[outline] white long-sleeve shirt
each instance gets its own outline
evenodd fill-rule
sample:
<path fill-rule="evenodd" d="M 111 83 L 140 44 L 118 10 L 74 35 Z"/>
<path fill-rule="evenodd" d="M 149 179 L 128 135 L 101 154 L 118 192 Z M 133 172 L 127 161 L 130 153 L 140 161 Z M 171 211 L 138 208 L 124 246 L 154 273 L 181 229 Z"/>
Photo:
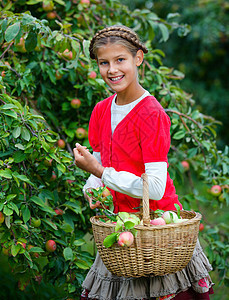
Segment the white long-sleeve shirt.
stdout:
<path fill-rule="evenodd" d="M 83 191 L 89 188 L 96 188 L 105 185 L 110 188 L 116 191 L 130 196 L 136 198 L 142 198 L 143 184 L 143 180 L 138 176 L 132 173 L 124 171 L 117 171 L 111 167 L 106 167 L 102 175 L 101 179 L 91 174 L 86 183 L 83 189 Z M 149 188 L 149 199 L 160 200 L 163 196 L 165 191 L 167 175 L 167 162 L 154 162 L 150 163 L 145 163 L 145 172 L 148 176 Z M 118 124 L 133 108 L 133 107 L 149 94 L 147 90 L 141 97 L 134 101 L 128 104 L 124 105 L 117 105 L 115 102 L 116 97 L 114 97 L 111 107 L 111 120 L 112 134 Z M 101 165 L 101 157 L 100 152 L 93 152 L 93 155 Z"/>

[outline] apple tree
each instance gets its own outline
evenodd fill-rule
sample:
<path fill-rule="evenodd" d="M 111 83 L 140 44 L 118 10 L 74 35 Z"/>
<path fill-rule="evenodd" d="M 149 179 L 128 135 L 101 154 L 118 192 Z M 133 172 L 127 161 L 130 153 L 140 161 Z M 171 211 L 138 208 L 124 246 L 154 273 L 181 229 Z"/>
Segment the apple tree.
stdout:
<path fill-rule="evenodd" d="M 92 255 L 85 250 L 85 234 L 92 231 L 89 219 L 92 213 L 83 197 L 82 188 L 88 175 L 74 165 L 72 149 L 75 143 L 79 142 L 90 148 L 87 137 L 88 123 L 94 104 L 113 93 L 99 76 L 96 64 L 89 59 L 88 47 L 91 36 L 98 30 L 107 25 L 122 23 L 135 29 L 146 43 L 149 49 L 139 73 L 139 78 L 143 86 L 159 100 L 171 119 L 171 150 L 169 154 L 170 172 L 175 182 L 185 209 L 195 209 L 201 211 L 201 202 L 208 203 L 217 211 L 228 205 L 229 201 L 228 193 L 229 185 L 228 172 L 228 146 L 222 152 L 217 149 L 215 141 L 217 121 L 213 118 L 200 112 L 196 107 L 194 99 L 180 87 L 180 82 L 184 77 L 184 73 L 163 64 L 165 53 L 152 45 L 168 42 L 171 32 L 180 36 L 187 35 L 190 30 L 190 25 L 175 23 L 173 14 L 168 14 L 166 18 L 162 19 L 148 9 L 130 11 L 118 1 L 82 0 L 64 1 L 60 0 L 52 1 L 30 0 L 9 1 L 2 0 L 0 17 L 0 138 L 0 241 L 3 253 L 7 256 L 11 270 L 18 278 L 20 290 L 25 290 L 28 285 L 36 289 L 41 281 L 50 282 L 64 290 L 66 296 L 78 297 L 82 281 L 93 260 Z M 214 266 L 220 273 L 221 279 L 227 282 L 229 276 L 226 272 L 228 248 L 226 238 L 228 227 L 224 223 L 216 225 L 207 223 L 203 235 L 208 245 L 207 253 Z M 205 193 L 213 186 L 220 186 L 220 194 Z M 193 183 L 193 176 L 201 183 L 197 188 Z M 185 190 L 179 190 L 179 186 L 186 186 Z"/>

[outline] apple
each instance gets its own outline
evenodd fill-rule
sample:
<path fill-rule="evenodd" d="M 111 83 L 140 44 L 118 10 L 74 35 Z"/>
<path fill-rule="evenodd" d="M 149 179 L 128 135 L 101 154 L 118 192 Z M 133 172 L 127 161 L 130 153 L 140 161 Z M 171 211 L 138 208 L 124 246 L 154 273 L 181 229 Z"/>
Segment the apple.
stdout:
<path fill-rule="evenodd" d="M 221 186 L 217 185 L 215 185 L 211 187 L 210 192 L 211 194 L 215 196 L 219 196 L 220 195 L 222 190 Z"/>
<path fill-rule="evenodd" d="M 56 249 L 56 244 L 54 240 L 48 240 L 45 245 L 47 251 L 50 252 L 54 252 Z"/>
<path fill-rule="evenodd" d="M 204 224 L 200 223 L 199 227 L 199 231 L 203 231 L 204 229 Z"/>
<path fill-rule="evenodd" d="M 78 109 L 81 105 L 81 100 L 77 98 L 75 98 L 71 100 L 71 105 L 74 109 Z"/>
<path fill-rule="evenodd" d="M 123 246 L 127 245 L 125 246 L 131 246 L 133 244 L 134 238 L 133 234 L 130 232 L 123 232 L 121 233 L 120 234 L 118 240 L 118 244 L 123 247 Z"/>
<path fill-rule="evenodd" d="M 2 251 L 2 253 L 6 256 L 11 256 L 11 250 L 10 252 L 11 248 L 9 247 L 7 248 L 3 246 Z"/>
<path fill-rule="evenodd" d="M 41 223 L 41 219 L 39 218 L 31 218 L 31 225 L 36 228 L 40 227 Z"/>
<path fill-rule="evenodd" d="M 97 77 L 97 73 L 95 71 L 91 71 L 88 77 L 92 79 L 95 79 Z"/>
<path fill-rule="evenodd" d="M 63 53 L 62 54 L 63 57 L 70 60 L 73 58 L 72 51 L 69 51 L 69 49 L 65 49 Z"/>
<path fill-rule="evenodd" d="M 59 139 L 57 143 L 58 147 L 64 149 L 66 144 L 64 140 L 63 139 Z"/>
<path fill-rule="evenodd" d="M 55 74 L 56 79 L 59 80 L 63 77 L 62 73 L 61 75 L 60 72 L 57 70 Z"/>
<path fill-rule="evenodd" d="M 3 223 L 5 218 L 3 213 L 1 211 L 0 214 L 0 224 L 2 224 Z"/>
<path fill-rule="evenodd" d="M 102 197 L 107 197 L 111 195 L 110 191 L 106 188 L 105 188 L 102 193 Z"/>
<path fill-rule="evenodd" d="M 54 11 L 49 12 L 47 14 L 47 18 L 50 20 L 52 20 L 56 18 L 56 12 Z"/>
<path fill-rule="evenodd" d="M 88 6 L 89 4 L 90 6 L 90 0 L 80 0 L 80 4 L 84 4 Z"/>
<path fill-rule="evenodd" d="M 1 74 L 1 75 L 4 79 L 5 75 L 5 71 L 2 71 Z"/>
<path fill-rule="evenodd" d="M 185 172 L 189 170 L 190 168 L 189 162 L 185 161 L 182 161 L 181 163 L 183 167 Z"/>
<path fill-rule="evenodd" d="M 76 137 L 79 139 L 84 139 L 87 135 L 87 131 L 83 128 L 79 127 L 78 129 L 77 127 L 75 134 L 76 132 Z"/>
<path fill-rule="evenodd" d="M 52 164 L 53 159 L 49 159 L 51 160 L 44 160 L 44 165 L 48 167 L 50 167 Z"/>
<path fill-rule="evenodd" d="M 55 181 L 57 177 L 54 171 L 53 170 L 52 175 L 50 179 L 51 181 Z"/>
<path fill-rule="evenodd" d="M 166 224 L 165 220 L 161 217 L 160 217 L 158 218 L 157 218 L 150 220 L 150 224 L 153 225 L 166 225 Z"/>
<path fill-rule="evenodd" d="M 18 52 L 25 53 L 26 51 L 25 45 L 25 41 L 23 37 L 21 37 L 19 43 L 14 46 L 16 47 Z"/>
<path fill-rule="evenodd" d="M 18 282 L 18 286 L 19 290 L 24 291 L 29 284 L 30 282 L 30 280 L 27 280 L 26 282 L 23 280 L 24 281 L 20 280 Z"/>
<path fill-rule="evenodd" d="M 26 248 L 26 243 L 24 243 L 19 241 L 17 242 L 16 243 L 17 246 L 18 244 L 21 245 L 25 250 Z"/>
<path fill-rule="evenodd" d="M 31 252 L 31 256 L 36 257 L 34 258 L 38 258 L 39 257 L 39 253 L 35 252 Z M 28 245 L 27 249 L 28 247 L 28 251 L 29 250 L 33 248 L 34 248 L 34 246 L 30 244 L 31 245 Z"/>
<path fill-rule="evenodd" d="M 43 1 L 42 6 L 42 7 L 45 12 L 49 12 L 53 10 L 54 6 L 54 5 L 53 1 Z"/>
<path fill-rule="evenodd" d="M 64 213 L 62 209 L 58 208 L 56 208 L 55 211 L 57 215 L 63 215 Z"/>
<path fill-rule="evenodd" d="M 190 220 L 188 219 L 178 219 L 173 222 L 175 223 L 180 223 Z"/>
<path fill-rule="evenodd" d="M 163 213 L 162 218 L 165 220 L 166 224 L 174 223 L 178 218 L 177 214 L 175 212 L 169 211 L 167 211 Z"/>

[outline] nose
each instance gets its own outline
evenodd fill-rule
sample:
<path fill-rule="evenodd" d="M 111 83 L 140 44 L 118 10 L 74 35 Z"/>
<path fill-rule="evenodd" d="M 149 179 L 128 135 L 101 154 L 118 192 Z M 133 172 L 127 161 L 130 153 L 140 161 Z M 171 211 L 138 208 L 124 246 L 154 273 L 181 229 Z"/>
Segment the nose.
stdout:
<path fill-rule="evenodd" d="M 117 72 L 117 69 L 114 63 L 110 63 L 109 66 L 108 72 L 109 74 L 113 74 L 113 73 Z"/>

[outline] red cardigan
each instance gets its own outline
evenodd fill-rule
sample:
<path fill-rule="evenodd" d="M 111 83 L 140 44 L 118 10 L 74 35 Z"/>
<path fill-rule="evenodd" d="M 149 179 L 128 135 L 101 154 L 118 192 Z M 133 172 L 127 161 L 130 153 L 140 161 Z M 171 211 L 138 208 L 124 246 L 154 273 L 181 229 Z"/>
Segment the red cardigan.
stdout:
<path fill-rule="evenodd" d="M 130 172 L 140 177 L 145 171 L 144 163 L 159 162 L 167 162 L 167 156 L 170 146 L 170 119 L 154 96 L 148 96 L 141 100 L 126 116 L 117 126 L 112 135 L 111 126 L 111 105 L 114 95 L 96 104 L 91 116 L 89 124 L 89 141 L 93 151 L 100 152 L 103 167 L 112 167 L 117 171 L 125 171 Z M 175 210 L 174 203 L 178 204 L 182 207 L 178 200 L 172 180 L 167 171 L 167 181 L 164 195 L 161 200 L 150 200 L 150 208 L 153 210 L 159 209 L 166 210 Z M 140 199 L 134 198 L 124 194 L 111 190 L 114 202 L 115 212 L 121 211 L 132 212 L 136 211 L 135 207 L 139 207 L 140 203 Z"/>

